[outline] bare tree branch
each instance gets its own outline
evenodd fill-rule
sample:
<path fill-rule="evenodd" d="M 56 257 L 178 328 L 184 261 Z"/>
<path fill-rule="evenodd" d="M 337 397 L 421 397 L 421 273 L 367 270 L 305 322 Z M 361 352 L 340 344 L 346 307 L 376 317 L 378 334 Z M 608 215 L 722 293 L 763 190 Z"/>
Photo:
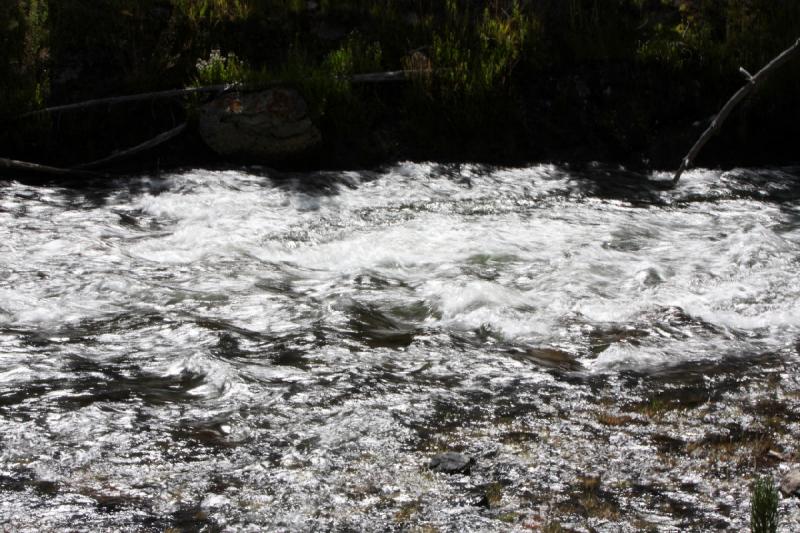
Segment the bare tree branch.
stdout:
<path fill-rule="evenodd" d="M 399 71 L 395 71 L 357 74 L 350 77 L 350 81 L 355 84 L 362 83 L 389 82 L 396 81 L 407 81 L 415 71 L 409 71 L 401 70 Z"/>
<path fill-rule="evenodd" d="M 192 94 L 217 93 L 230 89 L 233 86 L 225 85 L 210 86 L 171 90 L 96 99 L 75 103 L 45 108 L 20 115 L 16 118 L 24 118 L 41 114 L 82 109 L 103 105 L 112 105 L 130 102 L 149 100 L 167 99 L 180 96 L 187 96 Z"/>
<path fill-rule="evenodd" d="M 249 91 L 266 89 L 272 87 L 286 84 L 287 82 L 276 80 L 265 84 L 253 85 L 217 85 L 160 91 L 113 97 L 93 99 L 81 102 L 45 108 L 25 113 L 15 118 L 22 118 L 56 112 L 77 110 L 104 105 L 115 105 L 124 103 L 151 100 L 160 100 L 197 94 L 218 93 L 236 89 Z M 356 74 L 348 78 L 354 84 L 365 83 L 390 82 L 405 81 L 411 79 L 414 74 L 418 72 L 430 73 L 427 71 L 402 70 L 396 71 Z"/>
<path fill-rule="evenodd" d="M 42 175 L 66 177 L 71 178 L 114 178 L 115 176 L 109 174 L 75 169 L 65 169 L 10 159 L 0 158 L 0 169 L 7 169 Z"/>
<path fill-rule="evenodd" d="M 673 186 L 677 183 L 684 171 L 692 165 L 695 158 L 703 147 L 713 135 L 717 133 L 736 105 L 752 92 L 757 89 L 770 73 L 789 61 L 792 57 L 800 51 L 800 38 L 794 44 L 776 57 L 754 75 L 750 76 L 748 72 L 740 67 L 740 71 L 748 78 L 748 83 L 737 91 L 728 101 L 714 118 L 709 126 L 692 147 L 682 161 L 680 166 L 673 178 Z"/>
<path fill-rule="evenodd" d="M 145 142 L 135 146 L 115 153 L 105 158 L 73 167 L 73 169 L 81 169 L 96 168 L 104 165 L 136 154 L 153 148 L 165 143 L 182 133 L 186 128 L 186 122 L 179 126 L 163 133 Z"/>

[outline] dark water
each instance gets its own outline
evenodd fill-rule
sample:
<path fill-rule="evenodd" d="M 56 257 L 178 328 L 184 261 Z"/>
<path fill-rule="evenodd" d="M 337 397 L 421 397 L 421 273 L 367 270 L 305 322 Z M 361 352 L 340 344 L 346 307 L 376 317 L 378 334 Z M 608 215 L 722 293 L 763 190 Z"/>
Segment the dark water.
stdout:
<path fill-rule="evenodd" d="M 664 190 L 654 177 L 598 168 L 580 172 L 549 166 L 512 169 L 406 164 L 379 172 L 277 177 L 264 171 L 188 172 L 157 179 L 133 179 L 90 191 L 0 182 L 0 528 L 17 531 L 182 530 L 490 531 L 494 530 L 665 531 L 746 528 L 749 520 L 749 484 L 756 475 L 779 476 L 800 460 L 796 442 L 800 424 L 800 269 L 800 173 L 799 169 L 689 172 L 676 190 Z M 461 451 L 477 460 L 469 475 L 433 473 L 426 467 L 432 456 L 447 450 Z M 800 529 L 800 504 L 789 498 L 781 502 L 781 527 L 788 531 Z"/>

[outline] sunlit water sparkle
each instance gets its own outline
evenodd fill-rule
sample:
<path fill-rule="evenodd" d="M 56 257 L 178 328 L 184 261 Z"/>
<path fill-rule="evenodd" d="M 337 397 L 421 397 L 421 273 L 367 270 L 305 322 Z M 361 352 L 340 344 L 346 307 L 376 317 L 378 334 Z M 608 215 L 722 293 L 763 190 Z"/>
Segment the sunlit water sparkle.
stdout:
<path fill-rule="evenodd" d="M 715 437 L 745 450 L 766 439 L 791 457 L 799 424 L 797 364 L 800 335 L 800 183 L 797 170 L 692 171 L 674 191 L 656 185 L 659 178 L 600 168 L 582 172 L 546 165 L 515 169 L 401 163 L 381 171 L 282 176 L 261 169 L 183 172 L 159 178 L 137 178 L 90 190 L 0 182 L 0 527 L 29 531 L 118 529 L 139 530 L 400 530 L 429 527 L 444 531 L 529 530 L 555 520 L 578 531 L 747 527 L 748 482 L 756 474 L 778 475 L 792 464 L 716 456 Z M 432 455 L 455 449 L 477 458 L 472 474 L 447 476 L 426 469 Z M 800 526 L 800 507 L 791 499 L 781 503 L 784 527 Z M 580 480 L 590 474 L 602 477 L 601 491 L 587 493 Z M 778 404 L 780 420 L 772 426 L 764 402 Z"/>

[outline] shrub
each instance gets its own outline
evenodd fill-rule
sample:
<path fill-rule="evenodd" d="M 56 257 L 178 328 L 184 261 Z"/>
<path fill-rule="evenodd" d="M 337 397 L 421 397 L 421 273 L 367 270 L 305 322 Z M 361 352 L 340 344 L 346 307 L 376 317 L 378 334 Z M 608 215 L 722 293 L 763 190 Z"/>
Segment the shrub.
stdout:
<path fill-rule="evenodd" d="M 454 0 L 449 0 L 447 4 L 446 19 L 443 31 L 433 34 L 431 49 L 431 57 L 434 67 L 440 70 L 436 76 L 441 82 L 440 87 L 444 98 L 480 97 L 494 90 L 506 87 L 510 74 L 521 58 L 531 31 L 536 28 L 535 18 L 523 13 L 518 2 L 514 0 L 509 10 L 485 8 L 481 16 L 471 18 L 467 6 L 460 10 Z"/>

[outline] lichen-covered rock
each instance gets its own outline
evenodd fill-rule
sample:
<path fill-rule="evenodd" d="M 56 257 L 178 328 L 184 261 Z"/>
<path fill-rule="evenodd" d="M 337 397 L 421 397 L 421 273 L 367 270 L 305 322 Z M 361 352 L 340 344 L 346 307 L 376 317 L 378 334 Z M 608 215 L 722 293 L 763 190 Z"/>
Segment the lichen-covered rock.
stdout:
<path fill-rule="evenodd" d="M 321 133 L 308 116 L 306 102 L 297 91 L 287 88 L 275 88 L 264 91 L 251 93 L 228 93 L 203 106 L 198 124 L 199 133 L 208 146 L 219 155 L 241 157 L 257 160 L 278 160 L 296 157 L 309 151 L 321 142 Z"/>

